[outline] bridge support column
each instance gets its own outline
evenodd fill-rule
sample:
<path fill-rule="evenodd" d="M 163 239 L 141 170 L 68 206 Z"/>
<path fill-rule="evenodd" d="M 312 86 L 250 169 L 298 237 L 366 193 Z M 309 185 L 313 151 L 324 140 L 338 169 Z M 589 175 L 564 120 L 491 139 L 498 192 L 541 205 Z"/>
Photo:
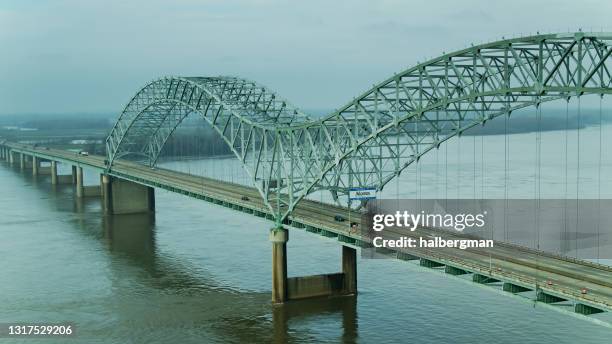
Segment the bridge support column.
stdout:
<path fill-rule="evenodd" d="M 33 176 L 38 176 L 39 172 L 40 164 L 40 160 L 38 157 L 34 156 L 32 156 L 32 172 Z"/>
<path fill-rule="evenodd" d="M 76 194 L 79 198 L 84 196 L 83 179 L 83 172 L 82 167 L 76 167 Z"/>
<path fill-rule="evenodd" d="M 343 294 L 357 294 L 357 250 L 353 248 L 345 246 L 342 246 L 342 271 L 344 276 Z"/>
<path fill-rule="evenodd" d="M 0 146 L 0 159 L 4 159 L 6 153 L 4 152 L 6 152 L 6 148 L 2 146 L 1 148 Z"/>
<path fill-rule="evenodd" d="M 57 185 L 58 183 L 57 164 L 57 162 L 55 161 L 51 161 L 51 169 L 50 167 L 51 173 L 51 181 L 52 185 Z"/>
<path fill-rule="evenodd" d="M 102 206 L 104 214 L 108 214 L 108 215 L 112 214 L 111 190 L 111 177 L 106 174 L 101 174 L 101 186 Z"/>
<path fill-rule="evenodd" d="M 286 244 L 288 240 L 288 231 L 283 228 L 275 228 L 270 231 L 269 238 L 272 244 L 272 303 L 282 303 L 288 300 L 287 283 L 287 267 Z"/>
<path fill-rule="evenodd" d="M 14 156 L 14 152 L 10 150 L 9 149 L 9 154 L 8 158 L 9 158 L 8 160 L 10 165 L 13 165 L 15 161 Z"/>
<path fill-rule="evenodd" d="M 24 153 L 20 153 L 20 169 L 23 170 L 25 169 L 25 164 L 26 166 L 25 159 L 25 155 Z"/>
<path fill-rule="evenodd" d="M 336 273 L 295 277 L 287 278 L 287 251 L 288 231 L 283 228 L 275 228 L 270 230 L 269 238 L 272 244 L 272 302 L 277 304 L 293 300 L 320 297 L 324 297 L 346 295 L 355 295 L 357 292 L 357 254 L 356 249 L 342 245 L 342 272 Z"/>
<path fill-rule="evenodd" d="M 75 185 L 77 184 L 77 168 L 76 166 L 72 166 L 71 170 L 72 180 L 72 184 Z"/>
<path fill-rule="evenodd" d="M 5 156 L 6 162 L 10 162 L 10 150 L 7 148 L 5 151 L 4 158 Z"/>
<path fill-rule="evenodd" d="M 101 190 L 104 214 L 111 215 L 127 214 L 155 212 L 155 195 L 154 188 L 142 185 L 129 181 L 116 178 L 103 174 L 102 179 Z"/>

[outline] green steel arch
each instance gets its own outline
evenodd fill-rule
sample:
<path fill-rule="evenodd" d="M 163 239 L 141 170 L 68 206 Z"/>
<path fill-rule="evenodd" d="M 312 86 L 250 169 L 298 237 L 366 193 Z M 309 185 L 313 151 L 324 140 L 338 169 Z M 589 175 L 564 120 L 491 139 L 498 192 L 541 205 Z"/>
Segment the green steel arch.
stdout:
<path fill-rule="evenodd" d="M 250 81 L 228 77 L 206 78 L 162 78 L 147 85 L 137 93 L 123 111 L 107 140 L 107 149 L 109 161 L 129 155 L 141 156 L 152 166 L 167 139 L 182 120 L 191 113 L 201 114 L 223 138 L 243 165 L 269 208 L 275 212 L 277 221 L 281 222 L 306 195 L 319 190 L 330 191 L 339 204 L 344 201 L 351 187 L 372 187 L 379 190 L 424 154 L 467 129 L 518 109 L 557 99 L 588 94 L 608 94 L 612 92 L 611 33 L 578 33 L 548 34 L 502 40 L 472 47 L 435 58 L 397 74 L 378 84 L 335 112 L 320 119 L 310 118 L 265 88 Z"/>

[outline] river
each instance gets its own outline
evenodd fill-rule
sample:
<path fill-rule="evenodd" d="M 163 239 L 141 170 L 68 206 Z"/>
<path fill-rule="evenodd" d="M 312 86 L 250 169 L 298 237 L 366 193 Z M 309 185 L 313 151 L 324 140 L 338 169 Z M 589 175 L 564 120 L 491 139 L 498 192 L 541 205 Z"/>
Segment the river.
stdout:
<path fill-rule="evenodd" d="M 52 187 L 48 176 L 34 177 L 0 162 L 0 322 L 73 322 L 77 333 L 74 340 L 28 339 L 24 343 L 263 343 L 277 342 L 440 343 L 604 343 L 612 334 L 610 314 L 595 315 L 588 318 L 572 314 L 570 307 L 535 304 L 527 299 L 421 267 L 414 263 L 383 259 L 359 259 L 358 264 L 359 296 L 297 302 L 274 308 L 270 302 L 271 250 L 266 231 L 273 225 L 266 220 L 162 190 L 156 190 L 156 214 L 103 217 L 99 198 L 76 199 L 71 185 Z M 340 268 L 340 246 L 337 241 L 294 229 L 288 244 L 289 276 L 337 272 Z M 244 179 L 226 159 L 217 159 L 214 164 L 228 178 Z M 443 178 L 443 174 L 431 172 L 439 167 L 444 151 L 440 151 L 436 165 L 434 155 L 422 165 L 429 178 Z M 500 185 L 500 170 L 486 165 L 486 189 Z M 166 163 L 166 166 L 185 170 L 212 163 L 208 161 Z M 409 173 L 399 188 L 409 198 L 414 177 Z M 526 195 L 534 185 L 518 174 L 513 191 L 523 181 Z M 543 142 L 558 142 L 563 132 L 543 134 Z M 519 134 L 513 136 L 515 152 L 520 152 L 524 141 Z M 501 136 L 486 137 L 489 147 L 500 146 Z M 86 171 L 87 184 L 97 183 L 97 176 Z M 554 162 L 546 165 L 545 173 L 555 173 Z M 469 177 L 472 164 L 467 161 L 463 170 Z M 503 159 L 485 160 L 499 166 Z M 437 188 L 421 192 L 443 192 Z M 0 343 L 12 343 L 8 339 L 0 338 Z M 461 140 L 473 140 L 468 135 Z"/>

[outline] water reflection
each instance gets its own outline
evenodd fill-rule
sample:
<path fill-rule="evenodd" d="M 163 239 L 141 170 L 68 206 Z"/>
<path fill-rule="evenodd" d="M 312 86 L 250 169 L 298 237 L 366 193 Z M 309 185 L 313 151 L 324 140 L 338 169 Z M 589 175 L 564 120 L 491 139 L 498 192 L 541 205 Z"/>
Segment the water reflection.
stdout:
<path fill-rule="evenodd" d="M 0 168 L 3 191 L 0 195 L 0 229 L 8 240 L 0 241 L 5 279 L 0 284 L 0 322 L 31 319 L 60 322 L 68 319 L 77 323 L 79 330 L 78 342 L 136 343 L 245 343 L 380 342 L 387 338 L 416 338 L 423 343 L 453 342 L 473 343 L 475 338 L 492 338 L 499 343 L 535 341 L 545 343 L 596 343 L 609 336 L 609 330 L 541 307 L 533 308 L 464 283 L 401 263 L 362 259 L 360 267 L 359 315 L 355 297 L 308 300 L 275 307 L 270 304 L 269 242 L 264 238 L 258 242 L 253 218 L 237 214 L 174 194 L 158 193 L 160 207 L 156 218 L 144 215 L 106 217 L 101 213 L 99 197 L 79 199 L 74 196 L 74 186 L 67 184 L 51 187 L 48 176 L 33 178 L 30 172 Z M 317 257 L 293 261 L 294 272 L 322 272 L 321 267 L 338 263 L 338 243 L 325 241 L 304 232 L 297 232 L 292 240 L 292 257 Z M 428 309 L 406 322 L 406 315 Z M 519 327 L 521 331 L 503 331 Z M 482 317 L 484 308 L 489 316 Z"/>
<path fill-rule="evenodd" d="M 109 216 L 102 216 L 101 226 L 102 230 L 102 239 L 115 259 L 112 265 L 117 275 L 122 275 L 128 265 L 146 273 L 141 276 L 141 282 L 152 287 L 177 293 L 188 291 L 215 289 L 216 284 L 211 276 L 201 267 L 191 266 L 179 258 L 158 252 L 156 244 L 156 237 L 155 214 L 148 213 L 128 214 Z"/>
<path fill-rule="evenodd" d="M 106 216 L 102 214 L 100 197 L 75 198 L 74 186 L 69 184 L 51 185 L 45 177 L 34 178 L 28 173 L 19 175 L 40 192 L 39 199 L 46 199 L 45 203 L 60 213 L 73 229 L 72 233 L 83 238 L 92 239 L 108 259 L 102 260 L 107 268 L 103 279 L 110 283 L 108 287 L 109 298 L 100 305 L 100 312 L 109 314 L 110 318 L 95 325 L 84 319 L 77 319 L 83 330 L 83 338 L 92 338 L 88 330 L 99 326 L 119 343 L 128 329 L 135 338 L 150 339 L 154 332 L 160 341 L 158 328 L 167 328 L 168 340 L 183 338 L 185 342 L 192 342 L 190 336 L 179 335 L 180 329 L 191 329 L 198 339 L 205 342 L 239 343 L 246 342 L 301 343 L 332 339 L 348 343 L 354 342 L 358 335 L 356 297 L 347 297 L 298 301 L 279 306 L 271 306 L 269 291 L 255 291 L 239 289 L 209 272 L 207 259 L 196 258 L 165 249 L 164 242 L 157 238 L 160 230 L 167 230 L 165 226 L 157 227 L 155 214 L 137 214 Z M 206 240 L 205 236 L 193 240 Z"/>
<path fill-rule="evenodd" d="M 293 323 L 307 323 L 310 319 L 317 323 L 322 318 L 326 318 L 333 315 L 337 320 L 341 332 L 339 338 L 344 343 L 351 343 L 355 342 L 358 336 L 357 296 L 347 296 L 324 299 L 316 299 L 295 301 L 282 305 L 273 307 L 272 310 L 274 330 L 274 343 L 309 342 L 305 338 L 303 333 L 292 330 L 290 325 Z M 340 319 L 337 319 L 339 314 Z"/>
<path fill-rule="evenodd" d="M 153 266 L 155 262 L 155 214 L 143 213 L 145 214 L 131 214 L 112 216 L 103 216 L 102 221 L 103 237 L 111 252 L 118 252 L 122 253 L 145 266 Z"/>
<path fill-rule="evenodd" d="M 125 288 L 134 289 L 134 276 L 139 276 L 140 283 L 158 290 L 163 294 L 155 292 L 141 296 L 150 300 L 153 307 L 159 307 L 166 310 L 166 314 L 145 315 L 140 321 L 167 324 L 174 323 L 181 328 L 187 321 L 191 326 L 208 328 L 208 338 L 223 338 L 223 342 L 263 342 L 286 343 L 307 342 L 307 338 L 314 340 L 319 337 L 309 326 L 303 327 L 303 323 L 316 323 L 323 322 L 331 326 L 331 332 L 337 332 L 338 338 L 347 343 L 355 342 L 357 335 L 357 297 L 346 297 L 326 299 L 298 301 L 278 306 L 271 306 L 269 293 L 240 291 L 223 286 L 204 270 L 206 266 L 193 266 L 179 258 L 168 256 L 157 249 L 155 218 L 154 214 L 135 214 L 129 215 L 103 216 L 101 223 L 103 234 L 102 238 L 109 250 L 119 261 L 112 264 L 113 287 L 128 294 L 132 292 L 140 294 L 138 290 L 126 291 Z M 116 317 L 128 319 L 136 315 L 129 308 L 119 307 Z M 130 273 L 126 276 L 127 265 L 147 273 L 143 275 Z M 123 281 L 132 279 L 129 285 Z"/>

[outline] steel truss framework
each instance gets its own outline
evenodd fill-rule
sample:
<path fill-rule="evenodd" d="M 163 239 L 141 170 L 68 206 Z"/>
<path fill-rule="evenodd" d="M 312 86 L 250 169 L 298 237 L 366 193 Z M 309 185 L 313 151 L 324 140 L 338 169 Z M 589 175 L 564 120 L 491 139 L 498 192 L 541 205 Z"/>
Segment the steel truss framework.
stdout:
<path fill-rule="evenodd" d="M 588 94 L 612 94 L 612 46 L 612 33 L 548 34 L 496 41 L 443 55 L 399 73 L 373 87 L 335 112 L 322 118 L 311 118 L 261 85 L 236 77 L 165 77 L 149 83 L 136 94 L 122 112 L 106 142 L 110 169 L 116 158 L 139 157 L 151 165 L 155 164 L 165 143 L 180 123 L 191 114 L 196 113 L 203 117 L 226 142 L 243 165 L 270 210 L 274 212 L 278 222 L 283 221 L 299 201 L 312 192 L 323 190 L 330 191 L 338 203 L 344 202 L 351 187 L 372 187 L 380 190 L 408 166 L 445 141 L 476 125 L 485 125 L 487 121 L 519 109 L 557 99 Z"/>

